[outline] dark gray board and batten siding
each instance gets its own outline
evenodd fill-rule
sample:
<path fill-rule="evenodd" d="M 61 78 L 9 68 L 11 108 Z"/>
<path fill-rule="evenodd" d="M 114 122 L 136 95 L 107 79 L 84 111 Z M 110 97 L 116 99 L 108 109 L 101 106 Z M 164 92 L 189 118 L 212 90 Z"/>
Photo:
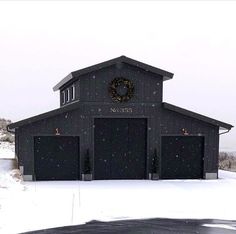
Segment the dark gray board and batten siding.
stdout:
<path fill-rule="evenodd" d="M 185 128 L 190 136 L 204 136 L 204 173 L 208 172 L 209 173 L 218 173 L 218 164 L 219 142 L 219 127 L 191 118 L 187 116 L 182 115 L 173 111 L 162 109 L 162 113 L 161 136 L 178 135 L 183 135 L 181 129 Z"/>
<path fill-rule="evenodd" d="M 182 135 L 181 128 L 186 128 L 190 135 L 199 135 L 204 136 L 205 147 L 204 148 L 204 172 L 217 173 L 219 140 L 218 127 L 190 118 L 174 112 L 162 109 L 152 105 L 128 105 L 134 112 L 125 114 L 117 113 L 112 113 L 111 115 L 110 109 L 113 105 L 108 104 L 101 107 L 100 105 L 93 104 L 81 106 L 79 110 L 70 111 L 60 115 L 39 121 L 30 124 L 17 129 L 17 133 L 18 139 L 16 144 L 19 145 L 19 140 L 21 147 L 16 148 L 19 159 L 19 163 L 24 165 L 25 174 L 34 174 L 34 157 L 31 156 L 34 155 L 33 142 L 35 136 L 51 136 L 55 135 L 55 129 L 58 128 L 61 135 L 64 136 L 78 136 L 80 139 L 80 153 L 81 157 L 80 164 L 80 171 L 83 171 L 83 162 L 86 149 L 89 149 L 93 159 L 94 151 L 94 119 L 99 118 L 147 118 L 147 178 L 150 171 L 150 165 L 154 150 L 156 147 L 158 155 L 161 155 L 160 149 L 161 141 L 161 136 L 172 135 Z M 150 117 L 150 111 L 152 114 Z"/>
<path fill-rule="evenodd" d="M 84 158 L 88 148 L 94 167 L 94 124 L 96 118 L 141 118 L 147 120 L 146 161 L 146 179 L 151 171 L 151 164 L 154 154 L 154 150 L 157 149 L 157 155 L 161 158 L 161 142 L 162 136 L 183 136 L 182 128 L 186 129 L 190 136 L 204 136 L 204 169 L 203 178 L 205 173 L 217 173 L 218 163 L 219 137 L 219 126 L 229 130 L 232 126 L 173 106 L 162 102 L 163 90 L 163 80 L 171 79 L 173 74 L 139 63 L 121 56 L 117 61 L 115 60 L 108 61 L 101 66 L 94 66 L 90 68 L 75 72 L 66 78 L 66 83 L 61 82 L 56 86 L 55 90 L 60 89 L 60 93 L 67 88 L 75 84 L 76 94 L 76 98 L 65 105 L 62 104 L 62 97 L 60 97 L 61 108 L 10 125 L 8 129 L 15 129 L 16 137 L 16 154 L 19 161 L 19 165 L 24 167 L 24 175 L 34 175 L 34 138 L 42 136 L 55 136 L 57 128 L 61 136 L 74 136 L 79 137 L 80 147 L 80 173 L 83 173 L 83 166 Z M 113 101 L 108 92 L 108 87 L 112 80 L 118 77 L 123 77 L 133 82 L 135 90 L 134 95 L 127 103 L 118 103 Z M 122 60 L 127 61 L 122 64 Z"/>
<path fill-rule="evenodd" d="M 116 66 L 112 66 L 96 71 L 84 75 L 80 77 L 69 82 L 69 84 L 65 84 L 60 90 L 61 95 L 67 88 L 74 84 L 76 89 L 76 97 L 74 101 L 87 102 L 92 102 L 101 103 L 101 105 L 105 103 L 114 103 L 110 97 L 108 93 L 108 87 L 110 82 L 116 77 L 124 77 L 131 80 L 134 83 L 135 91 L 134 97 L 127 103 L 162 103 L 163 89 L 162 91 L 163 84 L 163 80 L 160 75 L 147 73 L 140 69 L 135 69 L 129 65 L 123 65 L 121 70 L 121 68 L 117 70 Z M 61 106 L 63 106 L 62 101 L 61 102 Z M 116 105 L 120 105 L 117 102 Z"/>
<path fill-rule="evenodd" d="M 97 118 L 147 118 L 147 168 L 150 163 L 149 156 L 153 154 L 154 148 L 157 148 L 159 154 L 160 153 L 157 146 L 160 142 L 159 136 L 160 122 L 160 116 L 157 114 L 160 113 L 160 109 L 155 106 L 148 104 L 144 106 L 135 104 L 128 106 L 134 111 L 131 113 L 127 113 L 123 114 L 119 113 L 111 113 L 110 109 L 114 105 L 104 105 L 102 108 L 100 105 L 93 104 L 89 105 L 83 105 L 77 110 L 66 112 L 57 116 L 52 117 L 29 124 L 17 129 L 17 133 L 18 139 L 15 140 L 22 146 L 16 149 L 16 155 L 18 155 L 20 165 L 24 165 L 24 174 L 29 175 L 34 175 L 34 149 L 33 147 L 34 137 L 43 136 L 55 136 L 55 129 L 57 128 L 61 136 L 78 136 L 80 139 L 80 154 L 81 158 L 80 163 L 80 171 L 83 171 L 83 160 L 87 149 L 89 149 L 93 159 L 94 151 L 94 120 Z M 149 116 L 150 111 L 154 115 Z M 147 171 L 147 179 L 148 177 L 148 168 Z"/>

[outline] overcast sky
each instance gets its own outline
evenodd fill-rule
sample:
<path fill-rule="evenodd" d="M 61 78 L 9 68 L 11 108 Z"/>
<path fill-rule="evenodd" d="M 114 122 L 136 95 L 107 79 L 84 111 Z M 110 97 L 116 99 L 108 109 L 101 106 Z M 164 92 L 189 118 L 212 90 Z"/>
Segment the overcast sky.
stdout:
<path fill-rule="evenodd" d="M 155 2 L 140 1 L 118 2 L 98 1 L 78 2 L 74 1 L 10 2 L 0 2 L 0 83 L 1 87 L 0 96 L 0 116 L 16 121 L 36 115 L 59 107 L 59 97 L 58 92 L 53 92 L 52 87 L 69 73 L 76 70 L 123 55 L 127 56 L 174 73 L 174 78 L 164 83 L 164 101 L 168 102 L 231 124 L 236 126 L 236 2 L 210 1 L 206 2 L 180 1 Z M 221 149 L 236 150 L 236 132 L 234 128 L 229 134 L 221 136 Z"/>

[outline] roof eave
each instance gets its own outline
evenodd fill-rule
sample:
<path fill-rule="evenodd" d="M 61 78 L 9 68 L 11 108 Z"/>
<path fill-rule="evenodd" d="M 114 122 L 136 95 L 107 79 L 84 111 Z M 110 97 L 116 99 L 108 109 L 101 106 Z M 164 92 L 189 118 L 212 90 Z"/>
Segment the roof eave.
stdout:
<path fill-rule="evenodd" d="M 55 91 L 59 90 L 61 86 L 62 86 L 73 78 L 73 74 L 71 73 L 68 75 L 63 79 L 56 85 L 53 87 L 53 91 Z"/>
<path fill-rule="evenodd" d="M 167 76 L 163 76 L 163 81 L 166 81 L 172 79 L 172 76 L 171 78 Z"/>
<path fill-rule="evenodd" d="M 234 126 L 230 124 L 214 119 L 211 118 L 188 110 L 168 103 L 163 102 L 164 109 L 165 108 L 169 110 L 174 111 L 181 114 L 197 119 L 204 122 L 208 123 L 212 125 L 218 126 L 221 130 L 231 130 Z"/>
<path fill-rule="evenodd" d="M 9 132 L 13 132 L 16 128 L 33 123 L 41 120 L 56 116 L 57 115 L 62 114 L 66 112 L 73 111 L 71 110 L 78 109 L 80 105 L 81 107 L 81 103 L 77 102 L 71 104 L 69 104 L 63 107 L 58 108 L 44 113 L 42 114 L 37 115 L 23 120 L 17 121 L 19 122 L 11 123 L 11 124 L 7 126 L 7 128 Z"/>

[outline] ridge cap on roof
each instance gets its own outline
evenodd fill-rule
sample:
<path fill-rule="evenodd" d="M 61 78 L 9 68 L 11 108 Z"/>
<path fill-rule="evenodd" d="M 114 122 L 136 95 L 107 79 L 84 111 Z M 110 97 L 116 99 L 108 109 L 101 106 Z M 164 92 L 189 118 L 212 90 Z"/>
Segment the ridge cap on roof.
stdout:
<path fill-rule="evenodd" d="M 115 58 L 96 64 L 77 70 L 70 73 L 53 87 L 53 90 L 56 91 L 58 90 L 64 85 L 72 79 L 81 75 L 97 70 L 101 69 L 119 62 L 122 62 L 130 64 L 130 65 L 138 67 L 148 72 L 151 72 L 157 74 L 162 75 L 164 80 L 172 79 L 174 74 L 165 70 L 163 70 L 159 68 L 153 66 L 128 57 L 124 55 L 122 55 L 120 56 Z"/>

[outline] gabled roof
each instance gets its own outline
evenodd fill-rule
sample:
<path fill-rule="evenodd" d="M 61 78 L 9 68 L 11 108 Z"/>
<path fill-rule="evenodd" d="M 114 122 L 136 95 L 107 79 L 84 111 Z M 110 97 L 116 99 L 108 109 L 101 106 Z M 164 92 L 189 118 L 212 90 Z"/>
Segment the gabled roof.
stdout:
<path fill-rule="evenodd" d="M 71 104 L 70 104 L 53 110 L 48 112 L 31 117 L 17 122 L 15 122 L 7 126 L 7 130 L 10 132 L 14 129 L 18 127 L 24 126 L 25 125 L 30 124 L 37 121 L 52 117 L 57 115 L 62 114 L 66 112 L 71 111 L 75 109 L 78 109 L 81 105 L 81 103 L 76 102 Z"/>
<path fill-rule="evenodd" d="M 125 63 L 135 67 L 138 67 L 148 72 L 149 72 L 163 76 L 163 81 L 168 80 L 172 78 L 174 74 L 164 70 L 154 67 L 149 65 L 132 59 L 125 56 L 121 56 L 110 60 L 106 61 L 89 67 L 72 72 L 53 87 L 54 92 L 55 91 L 59 90 L 62 86 L 71 80 L 76 77 L 78 77 L 84 74 L 92 72 L 114 65 L 118 63 Z"/>
<path fill-rule="evenodd" d="M 220 129 L 225 129 L 229 130 L 234 127 L 233 126 L 229 124 L 213 119 L 197 113 L 195 112 L 190 111 L 179 107 L 168 103 L 163 102 L 162 104 L 165 109 L 173 111 L 189 117 L 194 118 L 207 123 L 220 127 Z"/>
<path fill-rule="evenodd" d="M 16 122 L 11 124 L 7 126 L 8 131 L 11 131 L 16 128 L 19 127 L 41 120 L 55 116 L 59 114 L 62 114 L 66 112 L 71 111 L 78 108 L 84 104 L 77 102 L 74 103 L 70 104 L 48 112 L 35 116 Z M 173 111 L 189 117 L 194 118 L 207 123 L 220 127 L 220 129 L 225 129 L 229 130 L 234 127 L 233 126 L 229 124 L 213 119 L 197 113 L 184 109 L 168 103 L 163 102 L 162 104 L 165 109 Z"/>

